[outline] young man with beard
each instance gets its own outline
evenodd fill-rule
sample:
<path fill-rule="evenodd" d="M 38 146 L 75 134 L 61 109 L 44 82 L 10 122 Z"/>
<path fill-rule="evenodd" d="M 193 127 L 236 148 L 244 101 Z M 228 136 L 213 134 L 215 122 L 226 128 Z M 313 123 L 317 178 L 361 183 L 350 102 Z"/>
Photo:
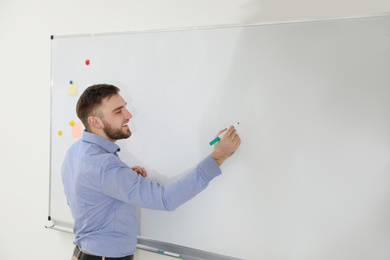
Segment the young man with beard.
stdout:
<path fill-rule="evenodd" d="M 76 109 L 77 114 L 86 129 L 81 139 L 74 143 L 67 152 L 62 168 L 62 176 L 66 197 L 74 220 L 75 246 L 72 258 L 81 260 L 110 259 L 131 260 L 136 249 L 137 239 L 137 228 L 136 207 L 144 207 L 154 209 L 171 211 L 192 198 L 204 189 L 213 178 L 221 174 L 220 165 L 235 152 L 241 142 L 240 138 L 233 127 L 229 128 L 220 141 L 215 144 L 213 152 L 199 163 L 197 167 L 178 180 L 168 185 L 164 186 L 150 180 L 144 168 L 138 166 L 130 167 L 123 163 L 118 156 L 120 148 L 115 144 L 116 140 L 129 138 L 131 134 L 128 124 L 133 115 L 126 109 L 126 102 L 119 94 L 119 88 L 112 85 L 100 84 L 88 87 L 79 98 Z"/>

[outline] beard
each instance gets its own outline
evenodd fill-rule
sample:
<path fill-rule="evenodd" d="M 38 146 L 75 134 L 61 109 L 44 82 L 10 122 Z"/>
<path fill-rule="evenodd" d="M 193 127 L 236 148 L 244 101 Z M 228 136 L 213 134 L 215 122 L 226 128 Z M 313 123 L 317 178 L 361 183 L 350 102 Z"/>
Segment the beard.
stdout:
<path fill-rule="evenodd" d="M 131 132 L 129 128 L 128 128 L 125 130 L 121 128 L 123 127 L 117 128 L 112 127 L 109 123 L 108 123 L 104 120 L 102 118 L 102 120 L 104 124 L 103 130 L 108 137 L 113 140 L 115 140 L 126 139 L 130 137 L 132 133 Z"/>

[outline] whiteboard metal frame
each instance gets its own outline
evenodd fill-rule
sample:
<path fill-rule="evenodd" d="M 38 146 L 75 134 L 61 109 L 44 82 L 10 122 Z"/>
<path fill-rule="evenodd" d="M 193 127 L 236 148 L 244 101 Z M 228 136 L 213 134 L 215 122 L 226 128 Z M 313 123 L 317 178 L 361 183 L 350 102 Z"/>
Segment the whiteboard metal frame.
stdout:
<path fill-rule="evenodd" d="M 161 251 L 171 252 L 182 255 L 183 259 L 194 260 L 199 260 L 203 259 L 212 260 L 240 260 L 240 259 L 213 253 L 195 249 L 193 248 L 172 244 L 147 238 L 141 236 L 137 236 L 137 247 L 138 249 L 152 252 L 158 254 L 157 250 L 163 250 Z M 68 233 L 73 234 L 72 225 L 62 222 L 53 221 L 51 226 L 46 226 L 47 230 L 48 229 L 56 230 Z"/>
<path fill-rule="evenodd" d="M 106 36 L 114 35 L 135 34 L 151 33 L 170 32 L 175 32 L 184 31 L 218 29 L 228 28 L 249 27 L 260 26 L 277 25 L 286 24 L 309 23 L 314 22 L 333 21 L 344 20 L 377 18 L 390 16 L 390 11 L 385 13 L 369 15 L 338 17 L 331 18 L 311 19 L 298 20 L 282 21 L 269 22 L 251 23 L 235 24 L 213 25 L 209 26 L 177 27 L 156 29 L 144 30 L 139 30 L 123 31 L 113 32 L 93 33 L 61 35 L 52 35 L 50 39 L 64 38 L 83 37 Z"/>

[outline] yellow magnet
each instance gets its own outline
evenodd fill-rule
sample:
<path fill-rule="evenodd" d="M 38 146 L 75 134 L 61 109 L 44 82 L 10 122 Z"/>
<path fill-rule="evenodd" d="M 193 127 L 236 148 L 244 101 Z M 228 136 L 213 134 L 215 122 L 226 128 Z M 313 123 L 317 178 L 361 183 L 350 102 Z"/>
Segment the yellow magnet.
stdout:
<path fill-rule="evenodd" d="M 58 132 L 58 135 L 62 136 L 60 135 L 62 135 L 62 131 L 60 129 Z"/>
<path fill-rule="evenodd" d="M 70 126 L 73 126 L 74 124 L 74 120 L 70 120 L 69 123 Z"/>

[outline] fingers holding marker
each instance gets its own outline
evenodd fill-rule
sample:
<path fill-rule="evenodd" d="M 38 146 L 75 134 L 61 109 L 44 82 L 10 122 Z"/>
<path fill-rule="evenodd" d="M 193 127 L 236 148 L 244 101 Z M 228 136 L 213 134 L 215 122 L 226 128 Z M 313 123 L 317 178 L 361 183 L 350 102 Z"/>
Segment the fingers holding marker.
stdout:
<path fill-rule="evenodd" d="M 233 140 L 234 143 L 235 141 L 235 147 L 238 148 L 238 147 L 241 143 L 241 139 L 238 134 L 236 134 Z"/>
<path fill-rule="evenodd" d="M 230 126 L 228 130 L 226 132 L 221 138 L 221 142 L 225 142 L 228 146 L 231 146 L 234 150 L 235 151 L 237 149 L 241 142 L 240 136 L 237 133 L 237 129 L 236 131 L 235 126 Z M 237 126 L 238 122 L 236 125 Z"/>
<path fill-rule="evenodd" d="M 236 133 L 236 130 L 234 130 L 234 131 L 231 135 L 226 138 L 227 140 L 231 142 L 234 147 L 238 147 L 241 142 L 240 136 Z"/>
<path fill-rule="evenodd" d="M 219 135 L 212 141 L 210 142 L 210 146 L 211 145 L 215 144 L 213 152 L 210 154 L 216 162 L 219 166 L 220 165 L 235 152 L 238 148 L 241 142 L 241 140 L 235 128 L 236 127 L 237 127 L 239 123 L 238 123 L 233 126 L 231 126 L 227 129 L 220 131 Z"/>
<path fill-rule="evenodd" d="M 224 135 L 225 139 L 227 139 L 234 138 L 234 137 L 236 134 L 236 128 L 235 130 L 234 126 L 230 126 L 229 128 Z M 222 136 L 221 139 L 223 138 Z"/>
<path fill-rule="evenodd" d="M 208 144 L 212 145 L 214 144 L 223 138 L 223 136 L 228 136 L 225 139 L 232 136 L 232 134 L 235 134 L 236 132 L 235 128 L 239 125 L 239 122 L 237 122 L 234 126 L 230 126 L 229 129 L 226 129 L 222 130 L 219 132 L 217 137 Z"/>
<path fill-rule="evenodd" d="M 224 133 L 227 129 L 227 128 L 224 129 L 219 131 L 216 137 L 216 138 Z"/>

